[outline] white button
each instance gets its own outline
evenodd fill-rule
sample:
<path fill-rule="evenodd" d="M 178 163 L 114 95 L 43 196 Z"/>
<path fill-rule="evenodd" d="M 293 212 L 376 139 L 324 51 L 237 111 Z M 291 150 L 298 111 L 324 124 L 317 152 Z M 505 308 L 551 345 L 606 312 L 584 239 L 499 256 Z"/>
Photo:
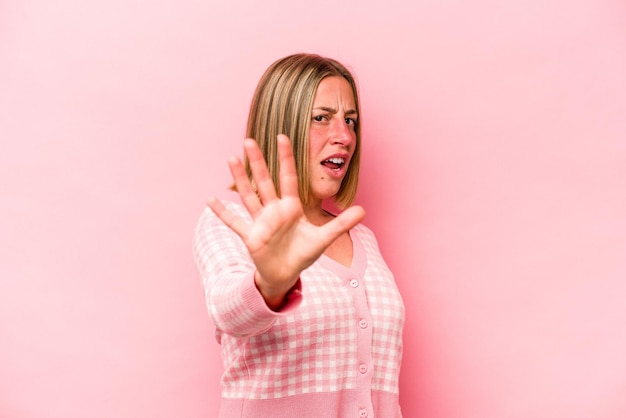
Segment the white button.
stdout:
<path fill-rule="evenodd" d="M 359 326 L 364 329 L 367 328 L 368 324 L 366 320 L 362 319 L 359 322 Z"/>
<path fill-rule="evenodd" d="M 359 283 L 357 280 L 353 279 L 350 282 L 350 286 L 354 288 L 358 287 Z"/>
<path fill-rule="evenodd" d="M 364 418 L 368 416 L 368 413 L 366 409 L 362 408 L 359 411 L 359 417 Z"/>
<path fill-rule="evenodd" d="M 359 365 L 359 371 L 363 374 L 365 374 L 367 372 L 368 368 L 366 364 L 363 363 Z"/>

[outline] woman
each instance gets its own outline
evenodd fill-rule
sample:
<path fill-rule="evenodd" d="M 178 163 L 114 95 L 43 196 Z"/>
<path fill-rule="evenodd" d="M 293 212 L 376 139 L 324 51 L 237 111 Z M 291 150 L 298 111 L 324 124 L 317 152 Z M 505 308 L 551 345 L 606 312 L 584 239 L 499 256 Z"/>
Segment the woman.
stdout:
<path fill-rule="evenodd" d="M 358 96 L 354 78 L 346 68 L 335 60 L 309 54 L 295 54 L 277 61 L 265 72 L 254 95 L 248 122 L 247 137 L 244 143 L 246 164 L 235 158 L 227 160 L 242 204 L 210 199 L 196 229 L 194 255 L 205 287 L 207 304 L 216 328 L 216 338 L 221 345 L 225 372 L 222 377 L 222 401 L 220 417 L 401 417 L 398 399 L 398 388 L 404 308 L 392 275 L 381 257 L 373 232 L 359 223 L 365 214 L 361 207 L 351 205 L 357 186 L 361 145 Z M 336 217 L 323 209 L 323 202 L 330 198 L 344 211 Z"/>

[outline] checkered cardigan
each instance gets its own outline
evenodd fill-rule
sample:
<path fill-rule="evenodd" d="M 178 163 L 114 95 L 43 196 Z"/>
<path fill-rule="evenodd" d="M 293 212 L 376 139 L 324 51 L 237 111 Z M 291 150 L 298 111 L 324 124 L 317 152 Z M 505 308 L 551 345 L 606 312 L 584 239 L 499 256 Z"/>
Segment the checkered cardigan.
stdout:
<path fill-rule="evenodd" d="M 269 310 L 254 283 L 255 267 L 241 239 L 227 227 L 207 207 L 200 218 L 195 233 L 194 256 L 205 290 L 207 306 L 216 328 L 216 337 L 221 346 L 225 371 L 222 377 L 222 401 L 220 417 L 342 417 L 402 417 L 398 401 L 398 380 L 401 360 L 404 307 L 392 274 L 383 260 L 372 232 L 360 223 L 349 232 L 353 245 L 353 264 L 348 268 L 324 255 L 302 273 L 297 286 L 280 312 Z M 226 207 L 244 219 L 251 220 L 243 205 L 224 201 Z"/>

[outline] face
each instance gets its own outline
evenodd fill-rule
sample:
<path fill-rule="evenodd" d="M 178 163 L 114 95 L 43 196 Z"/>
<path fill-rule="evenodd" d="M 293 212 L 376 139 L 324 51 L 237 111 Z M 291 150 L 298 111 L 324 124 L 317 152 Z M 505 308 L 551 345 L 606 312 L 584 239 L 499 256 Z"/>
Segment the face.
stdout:
<path fill-rule="evenodd" d="M 310 181 L 313 200 L 318 203 L 337 194 L 347 170 L 356 147 L 356 134 L 355 129 L 358 118 L 353 92 L 349 82 L 342 77 L 333 76 L 324 78 L 319 84 L 313 104 L 309 138 L 309 161 Z"/>

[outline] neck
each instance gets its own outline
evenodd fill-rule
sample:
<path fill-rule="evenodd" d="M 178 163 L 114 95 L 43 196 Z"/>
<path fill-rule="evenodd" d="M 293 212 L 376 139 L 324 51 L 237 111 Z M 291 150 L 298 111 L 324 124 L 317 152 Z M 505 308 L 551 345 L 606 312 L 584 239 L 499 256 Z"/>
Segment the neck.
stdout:
<path fill-rule="evenodd" d="M 318 201 L 312 202 L 303 208 L 304 209 L 304 213 L 309 222 L 319 226 L 325 224 L 334 217 L 322 208 L 322 201 L 320 200 Z"/>

